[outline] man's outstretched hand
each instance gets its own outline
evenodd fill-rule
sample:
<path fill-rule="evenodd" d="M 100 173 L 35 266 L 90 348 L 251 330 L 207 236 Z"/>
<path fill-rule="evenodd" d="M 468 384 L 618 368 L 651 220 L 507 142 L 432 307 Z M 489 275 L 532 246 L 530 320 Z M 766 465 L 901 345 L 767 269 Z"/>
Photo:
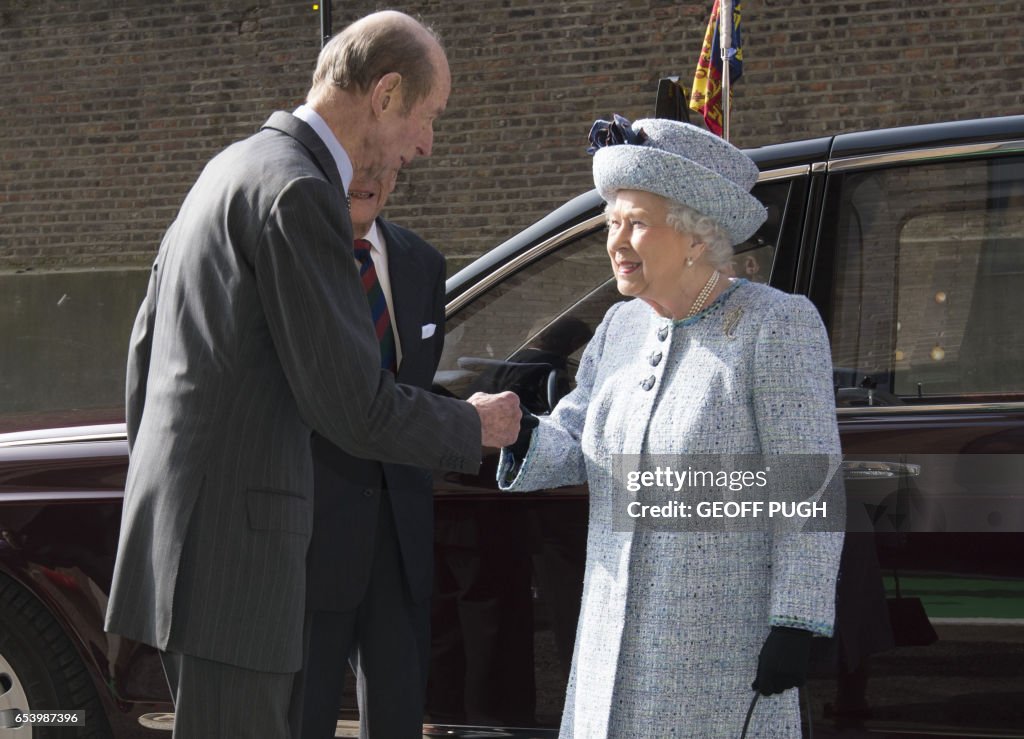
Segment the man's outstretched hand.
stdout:
<path fill-rule="evenodd" d="M 518 396 L 514 393 L 506 391 L 498 394 L 475 393 L 467 401 L 475 407 L 480 417 L 482 436 L 482 446 L 500 448 L 514 444 L 519 434 L 522 414 Z"/>

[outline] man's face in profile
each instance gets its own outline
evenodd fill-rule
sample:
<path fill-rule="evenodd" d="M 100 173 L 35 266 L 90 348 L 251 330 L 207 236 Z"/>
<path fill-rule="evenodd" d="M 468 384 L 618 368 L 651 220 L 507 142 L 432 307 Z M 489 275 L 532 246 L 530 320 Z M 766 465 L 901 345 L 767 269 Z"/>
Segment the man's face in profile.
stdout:
<path fill-rule="evenodd" d="M 380 112 L 374 131 L 364 145 L 364 153 L 368 163 L 366 170 L 373 177 L 379 176 L 379 169 L 399 169 L 408 165 L 418 157 L 427 157 L 432 153 L 435 121 L 444 113 L 451 88 L 450 68 L 442 50 L 438 49 L 434 53 L 435 78 L 430 90 L 426 96 L 408 105 L 401 82 L 387 94 L 387 108 Z"/>

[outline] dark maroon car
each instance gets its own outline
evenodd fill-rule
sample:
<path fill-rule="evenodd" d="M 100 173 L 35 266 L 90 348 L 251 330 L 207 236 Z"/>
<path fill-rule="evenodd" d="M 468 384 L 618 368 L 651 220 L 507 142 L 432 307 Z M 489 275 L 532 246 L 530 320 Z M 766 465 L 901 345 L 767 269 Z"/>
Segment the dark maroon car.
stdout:
<path fill-rule="evenodd" d="M 839 135 L 751 150 L 763 173 L 754 192 L 769 209 L 769 221 L 736 252 L 734 274 L 811 297 L 830 331 L 850 520 L 838 590 L 836 638 L 818 641 L 804 718 L 817 735 L 1024 737 L 1024 116 Z M 171 729 L 172 706 L 153 650 L 103 633 L 101 627 L 116 545 L 126 464 L 126 445 L 120 407 L 126 338 L 146 281 L 144 270 L 4 275 L 3 352 L 0 364 L 0 529 L 0 728 L 14 710 L 85 709 L 86 729 L 17 728 L 10 736 L 148 736 Z M 585 486 L 504 497 L 495 490 L 493 455 L 477 476 L 437 475 L 433 660 L 424 735 L 457 737 L 555 737 L 580 605 L 587 511 Z M 582 348 L 617 294 L 605 253 L 602 203 L 593 191 L 564 206 L 449 279 L 447 344 L 436 389 L 462 398 L 477 390 L 514 389 L 535 412 L 544 413 L 571 387 Z M 346 696 L 337 736 L 355 736 L 355 700 Z"/>

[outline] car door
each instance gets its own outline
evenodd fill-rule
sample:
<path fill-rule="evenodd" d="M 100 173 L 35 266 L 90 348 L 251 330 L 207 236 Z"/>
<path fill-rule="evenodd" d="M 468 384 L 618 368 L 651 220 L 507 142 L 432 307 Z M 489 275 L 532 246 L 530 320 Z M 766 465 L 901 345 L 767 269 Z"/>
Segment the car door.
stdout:
<path fill-rule="evenodd" d="M 837 640 L 827 668 L 835 679 L 815 685 L 813 714 L 820 720 L 871 730 L 1018 737 L 1024 722 L 1024 559 L 1024 276 L 1024 143 L 1019 135 L 1002 141 L 888 150 L 835 156 L 829 161 L 820 222 L 808 240 L 816 247 L 800 289 L 806 289 L 826 320 L 831 336 L 839 422 L 845 458 L 850 524 L 838 596 Z"/>

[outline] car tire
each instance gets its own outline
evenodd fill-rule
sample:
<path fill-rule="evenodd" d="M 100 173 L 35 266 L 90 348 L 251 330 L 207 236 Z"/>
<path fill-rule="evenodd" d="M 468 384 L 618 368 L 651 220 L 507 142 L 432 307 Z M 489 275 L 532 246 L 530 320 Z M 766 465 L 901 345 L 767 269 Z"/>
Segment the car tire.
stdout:
<path fill-rule="evenodd" d="M 108 739 L 112 736 L 105 714 L 85 666 L 69 639 L 52 616 L 36 598 L 17 583 L 4 575 L 0 575 L 0 711 L 10 716 L 10 709 L 36 711 L 85 710 L 84 726 L 76 730 L 66 726 L 25 726 L 10 732 L 12 737 L 39 739 L 78 737 L 86 739 Z"/>

